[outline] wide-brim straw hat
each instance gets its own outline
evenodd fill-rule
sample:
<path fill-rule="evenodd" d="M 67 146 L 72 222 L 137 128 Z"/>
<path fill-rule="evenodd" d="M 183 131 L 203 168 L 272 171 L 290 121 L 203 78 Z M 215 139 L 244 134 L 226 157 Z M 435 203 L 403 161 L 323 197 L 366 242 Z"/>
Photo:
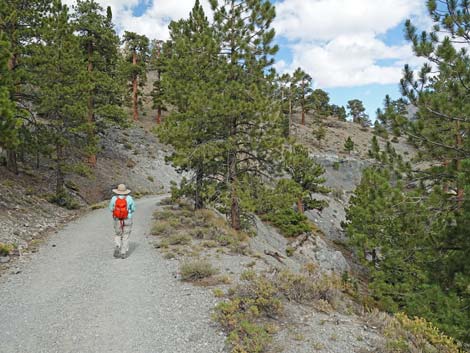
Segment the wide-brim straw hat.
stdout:
<path fill-rule="evenodd" d="M 130 193 L 132 191 L 128 189 L 127 189 L 126 185 L 122 184 L 119 184 L 117 188 L 112 190 L 115 194 L 122 195 L 126 195 Z"/>

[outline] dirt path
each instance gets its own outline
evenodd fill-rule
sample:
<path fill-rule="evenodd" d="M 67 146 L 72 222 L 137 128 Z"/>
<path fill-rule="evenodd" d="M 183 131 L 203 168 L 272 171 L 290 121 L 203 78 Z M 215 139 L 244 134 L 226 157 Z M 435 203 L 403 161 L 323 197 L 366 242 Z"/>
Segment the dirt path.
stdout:
<path fill-rule="evenodd" d="M 3 276 L 0 286 L 0 353 L 103 353 L 107 352 L 126 353 L 212 353 L 224 351 L 224 338 L 211 322 L 210 312 L 216 302 L 207 291 L 182 283 L 176 279 L 177 264 L 164 261 L 148 242 L 147 236 L 151 223 L 151 216 L 159 196 L 138 201 L 131 241 L 131 256 L 125 260 L 113 258 L 112 221 L 107 209 L 97 210 L 70 224 L 46 243 L 41 250 L 21 267 L 21 273 Z"/>

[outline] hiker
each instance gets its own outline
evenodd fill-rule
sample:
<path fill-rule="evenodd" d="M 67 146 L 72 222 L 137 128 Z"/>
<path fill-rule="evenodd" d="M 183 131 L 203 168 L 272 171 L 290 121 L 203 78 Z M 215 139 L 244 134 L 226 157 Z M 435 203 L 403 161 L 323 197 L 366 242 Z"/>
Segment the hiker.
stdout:
<path fill-rule="evenodd" d="M 109 208 L 112 213 L 114 221 L 115 239 L 115 244 L 114 257 L 124 259 L 128 256 L 129 244 L 129 238 L 133 224 L 132 217 L 135 210 L 135 204 L 133 198 L 129 195 L 131 191 L 124 184 L 120 184 L 116 189 L 112 189 L 115 194 L 110 201 Z"/>

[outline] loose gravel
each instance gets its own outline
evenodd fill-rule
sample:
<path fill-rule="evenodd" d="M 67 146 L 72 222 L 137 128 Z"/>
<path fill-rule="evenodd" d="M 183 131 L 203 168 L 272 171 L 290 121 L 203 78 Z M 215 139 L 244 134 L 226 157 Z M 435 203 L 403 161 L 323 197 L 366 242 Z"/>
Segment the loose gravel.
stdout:
<path fill-rule="evenodd" d="M 125 353 L 209 353 L 224 352 L 224 336 L 211 321 L 210 313 L 217 301 L 206 290 L 180 282 L 177 277 L 177 263 L 165 261 L 150 244 L 147 239 L 156 202 L 161 198 L 154 197 L 138 200 L 130 246 L 130 256 L 125 260 L 113 258 L 112 221 L 108 209 L 97 210 L 70 224 L 46 242 L 39 252 L 20 265 L 19 270 L 4 276 L 0 285 L 0 353 L 104 353 L 108 352 Z"/>

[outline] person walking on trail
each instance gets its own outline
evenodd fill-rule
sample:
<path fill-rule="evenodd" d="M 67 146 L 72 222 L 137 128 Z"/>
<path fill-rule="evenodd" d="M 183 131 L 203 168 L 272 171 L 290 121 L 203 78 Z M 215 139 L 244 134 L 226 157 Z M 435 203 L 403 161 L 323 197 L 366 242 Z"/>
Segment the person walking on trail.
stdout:
<path fill-rule="evenodd" d="M 129 238 L 132 228 L 133 221 L 132 218 L 135 211 L 135 204 L 133 199 L 129 194 L 132 192 L 123 184 L 119 184 L 117 189 L 113 189 L 114 194 L 109 204 L 109 208 L 112 213 L 114 221 L 115 241 L 114 257 L 124 259 L 128 256 L 129 246 Z"/>

